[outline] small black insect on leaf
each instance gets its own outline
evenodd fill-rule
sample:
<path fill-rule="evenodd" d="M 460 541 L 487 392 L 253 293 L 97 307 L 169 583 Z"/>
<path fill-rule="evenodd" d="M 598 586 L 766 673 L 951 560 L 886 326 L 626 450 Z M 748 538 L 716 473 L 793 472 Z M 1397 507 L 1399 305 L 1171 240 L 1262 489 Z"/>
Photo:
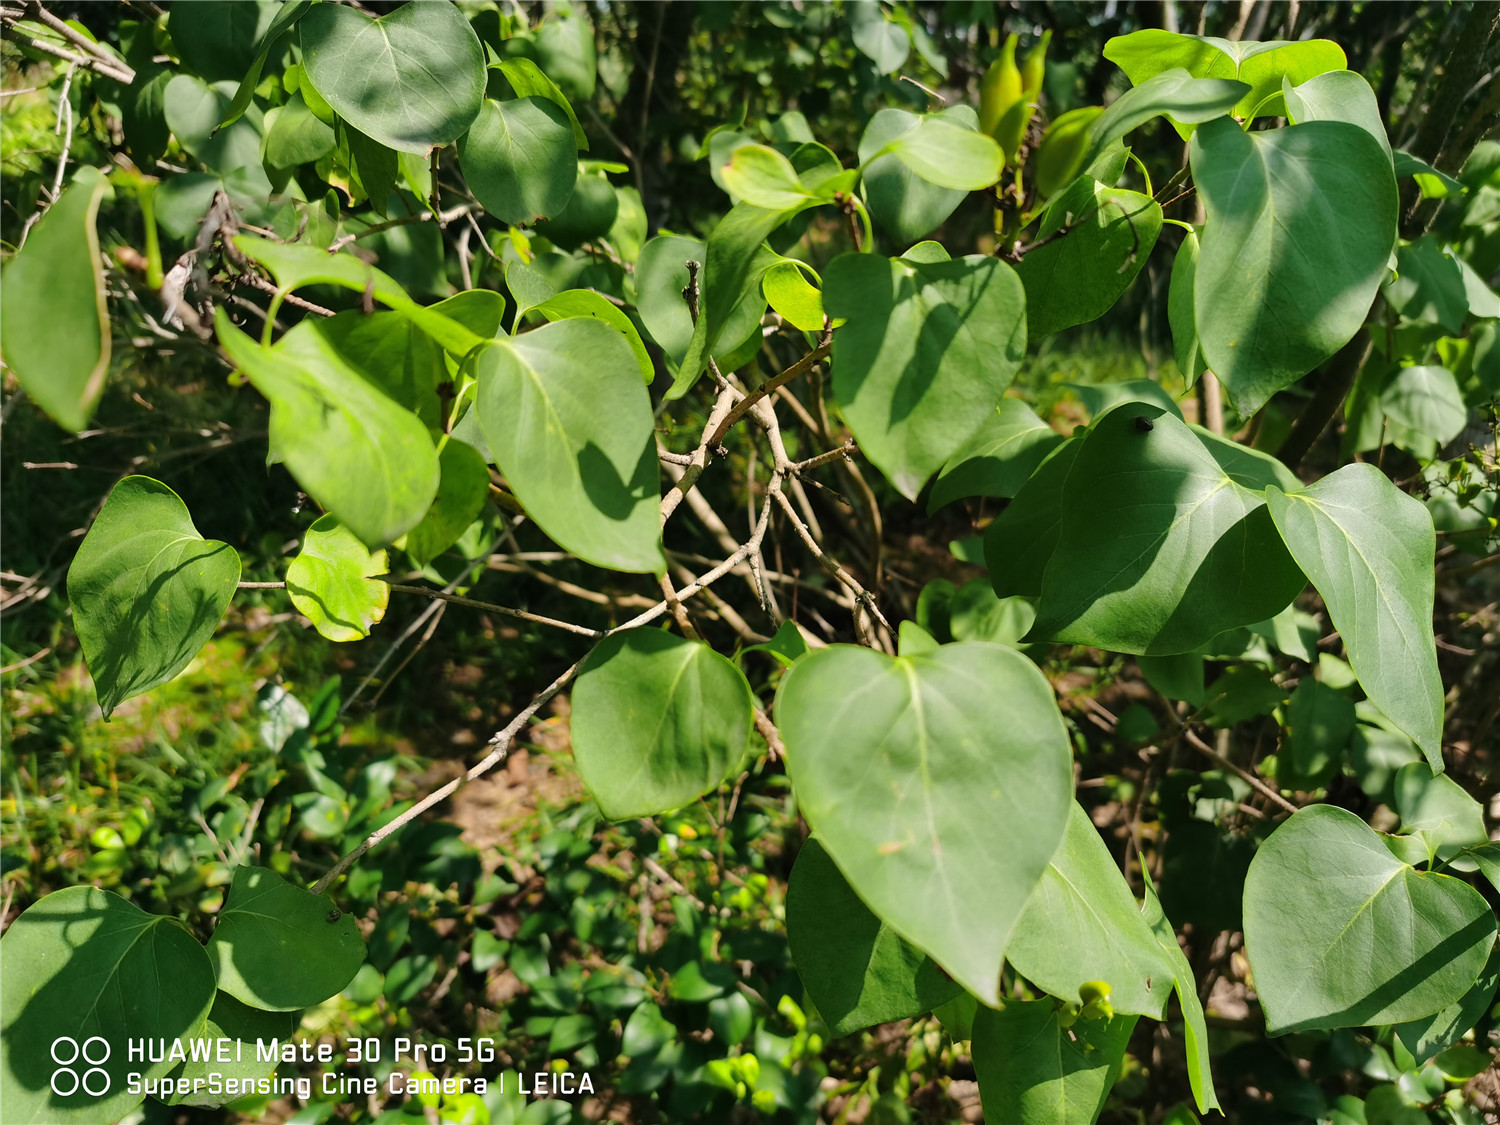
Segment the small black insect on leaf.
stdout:
<path fill-rule="evenodd" d="M 1139 432 L 1144 433 L 1152 431 L 1154 427 L 1151 420 L 1143 416 L 1137 416 L 1134 420 L 1135 427 Z"/>
<path fill-rule="evenodd" d="M 330 909 L 327 913 L 326 920 L 329 924 L 333 924 L 339 921 L 342 915 L 338 909 Z"/>

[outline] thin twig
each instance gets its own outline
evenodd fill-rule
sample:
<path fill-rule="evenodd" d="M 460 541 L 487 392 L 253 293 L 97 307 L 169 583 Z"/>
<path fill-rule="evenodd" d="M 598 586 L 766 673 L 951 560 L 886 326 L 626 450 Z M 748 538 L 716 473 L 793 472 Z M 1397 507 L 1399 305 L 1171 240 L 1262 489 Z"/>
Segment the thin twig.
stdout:
<path fill-rule="evenodd" d="M 360 239 L 398 227 L 415 223 L 434 221 L 434 214 L 430 211 L 424 210 L 413 214 L 392 219 L 368 226 L 356 232 L 346 234 L 333 242 L 328 249 L 329 254 L 336 253 Z M 455 219 L 468 216 L 476 205 L 466 202 L 437 214 L 436 220 L 440 228 L 444 228 Z"/>
<path fill-rule="evenodd" d="M 776 500 L 803 541 L 822 567 L 849 590 L 858 604 L 868 611 L 873 619 L 889 632 L 894 634 L 894 630 L 878 607 L 873 596 L 834 559 L 823 551 L 786 496 L 779 489 L 774 495 Z M 857 611 L 855 624 L 859 624 Z"/>
<path fill-rule="evenodd" d="M 20 661 L 0 668 L 0 675 L 7 674 L 23 669 L 43 659 L 53 651 L 52 647 L 47 647 Z"/>
<path fill-rule="evenodd" d="M 1183 727 L 1182 732 L 1187 742 L 1219 767 L 1233 772 L 1263 796 L 1290 814 L 1299 811 L 1297 806 L 1283 797 L 1252 772 L 1248 771 L 1229 760 L 1201 739 L 1189 727 Z"/>
<path fill-rule="evenodd" d="M 76 66 L 91 70 L 126 85 L 130 85 L 134 78 L 134 71 L 127 72 L 106 64 L 96 57 L 79 55 L 62 48 L 47 40 L 37 38 L 19 31 L 12 25 L 9 32 L 22 44 Z"/>
<path fill-rule="evenodd" d="M 368 706 L 371 710 L 378 705 L 384 693 L 434 635 L 446 611 L 448 603 L 444 601 L 437 601 L 435 612 L 414 645 L 407 651 L 400 662 L 383 681 L 370 700 Z"/>
<path fill-rule="evenodd" d="M 606 634 L 601 631 L 521 610 L 456 595 L 446 591 L 392 582 L 383 577 L 376 580 L 387 582 L 392 591 L 417 595 L 437 599 L 441 601 L 496 613 L 541 625 L 545 625 L 590 638 L 600 638 Z"/>
<path fill-rule="evenodd" d="M 779 374 L 768 379 L 738 402 L 712 434 L 708 443 L 713 449 L 720 446 L 726 433 L 756 404 L 782 386 L 810 370 L 831 352 L 831 340 L 824 340 L 812 351 Z"/>
<path fill-rule="evenodd" d="M 948 99 L 943 95 L 917 80 L 907 75 L 903 74 L 899 76 L 899 81 L 903 81 L 911 84 L 924 92 L 944 106 L 948 105 Z"/>
<path fill-rule="evenodd" d="M 754 724 L 757 730 L 763 737 L 767 743 L 772 759 L 776 761 L 785 757 L 785 747 L 774 724 L 761 708 L 757 707 L 754 710 Z"/>
<path fill-rule="evenodd" d="M 660 514 L 663 525 L 668 521 L 685 495 L 694 487 L 698 478 L 711 461 L 715 450 L 721 445 L 713 437 L 724 427 L 723 422 L 734 406 L 735 394 L 732 388 L 725 388 L 720 394 L 711 411 L 698 446 L 688 458 L 685 470 L 661 501 Z"/>
<path fill-rule="evenodd" d="M 282 294 L 282 290 L 272 282 L 252 271 L 247 271 L 236 276 L 239 280 L 243 280 L 255 288 L 273 295 L 280 294 L 286 303 L 321 316 L 330 317 L 335 315 L 334 311 L 300 297 L 290 292 Z"/>
<path fill-rule="evenodd" d="M 28 5 L 28 13 L 74 45 L 82 49 L 87 59 L 96 60 L 114 72 L 111 76 L 129 85 L 134 81 L 135 73 L 133 69 L 92 40 L 49 11 L 37 0 Z M 100 69 L 91 65 L 90 69 Z"/>
<path fill-rule="evenodd" d="M 854 454 L 858 452 L 858 446 L 851 438 L 838 448 L 793 464 L 789 467 L 791 472 L 798 474 L 841 460 L 848 462 L 852 460 Z"/>
<path fill-rule="evenodd" d="M 51 204 L 55 203 L 60 195 L 73 134 L 73 120 L 69 94 L 77 64 L 69 64 L 60 94 L 53 135 L 62 135 L 63 139 L 57 166 L 50 192 L 44 192 L 38 206 L 25 222 L 18 238 L 17 249 L 23 247 L 30 232 Z"/>
<path fill-rule="evenodd" d="M 478 763 L 463 774 L 435 790 L 403 813 L 370 835 L 343 857 L 312 886 L 312 894 L 322 894 L 341 875 L 372 848 L 473 780 L 483 775 L 506 759 L 515 738 L 541 708 L 574 679 L 583 662 L 579 661 L 568 668 L 526 706 L 511 722 L 491 739 L 491 751 Z"/>

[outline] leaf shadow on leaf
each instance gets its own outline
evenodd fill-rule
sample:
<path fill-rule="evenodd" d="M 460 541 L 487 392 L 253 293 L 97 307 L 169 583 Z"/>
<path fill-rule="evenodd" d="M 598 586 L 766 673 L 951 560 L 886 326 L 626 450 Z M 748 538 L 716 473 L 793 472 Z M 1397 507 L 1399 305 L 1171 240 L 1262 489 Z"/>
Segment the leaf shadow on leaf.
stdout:
<path fill-rule="evenodd" d="M 100 654 L 89 669 L 96 685 L 104 685 L 100 704 L 107 717 L 119 703 L 156 685 L 150 675 L 143 676 L 138 667 L 142 650 L 143 639 L 139 628 L 118 631 Z M 169 627 L 177 643 L 170 659 L 157 662 L 158 666 L 172 668 L 168 680 L 189 663 L 203 645 L 199 631 L 222 618 L 223 609 L 200 590 L 191 591 L 193 608 L 190 622 L 184 627 L 176 613 Z M 222 543 L 212 550 L 193 554 L 161 572 L 133 599 L 136 606 L 156 606 L 171 601 L 176 606 L 182 602 L 182 594 L 164 596 L 165 588 L 178 574 L 234 549 Z M 159 630 L 152 629 L 150 639 L 152 646 L 159 645 L 165 639 Z M 206 543 L 200 540 L 187 546 L 198 547 Z"/>
<path fill-rule="evenodd" d="M 1064 504 L 1085 506 L 1087 515 L 1065 509 L 1058 544 L 1045 572 L 1037 620 L 1025 641 L 1060 639 L 1151 655 L 1169 655 L 1193 650 L 1220 632 L 1270 616 L 1291 602 L 1306 581 L 1288 557 L 1265 555 L 1280 542 L 1268 509 L 1261 502 L 1219 531 L 1215 527 L 1233 514 L 1224 507 L 1232 490 L 1246 491 L 1212 455 L 1197 445 L 1183 446 L 1162 430 L 1174 421 L 1158 406 L 1130 402 L 1108 413 L 1090 440 L 1115 442 L 1114 446 L 1081 447 L 1086 484 L 1070 477 L 1064 488 Z M 1111 518 L 1129 518 L 1109 546 L 1109 563 L 1099 562 L 1100 538 L 1112 533 L 1099 525 L 1100 509 L 1092 498 L 1102 455 L 1113 447 L 1107 486 L 1120 490 L 1110 499 Z M 1140 445 L 1126 468 L 1121 442 Z M 1100 617 L 1100 603 L 1114 595 L 1108 620 Z M 1271 559 L 1255 567 L 1246 565 L 1249 558 Z M 1203 551 L 1203 543 L 1212 533 L 1213 543 Z"/>
<path fill-rule="evenodd" d="M 638 505 L 657 493 L 657 471 L 654 452 L 649 446 L 644 448 L 629 481 L 624 481 L 606 453 L 593 442 L 589 442 L 577 454 L 579 473 L 590 504 L 610 520 L 627 521 Z"/>
<path fill-rule="evenodd" d="M 1368 1023 L 1370 1019 L 1443 970 L 1487 935 L 1493 935 L 1495 928 L 1494 916 L 1485 912 L 1462 929 L 1452 934 L 1416 961 L 1402 968 L 1398 973 L 1358 1002 L 1341 1011 L 1322 1015 L 1313 1020 L 1277 1028 L 1272 1034 L 1280 1035 L 1297 1031 L 1305 1027 L 1322 1028 L 1357 1027 Z"/>
<path fill-rule="evenodd" d="M 330 604 L 316 591 L 288 579 L 286 583 L 286 590 L 289 596 L 306 599 L 316 603 L 329 623 L 364 633 L 368 633 L 368 624 L 364 621 L 347 619 L 338 615 Z"/>
<path fill-rule="evenodd" d="M 141 941 L 155 944 L 164 933 L 159 927 L 173 927 L 184 941 L 198 943 L 176 921 L 142 913 L 141 925 L 134 931 L 107 923 L 117 912 L 105 909 L 78 910 L 68 906 L 52 917 L 65 919 L 61 937 L 64 947 L 55 953 L 64 965 L 39 988 L 2 1032 L 7 1045 L 5 1079 L 33 1096 L 47 1090 L 57 1066 L 49 1050 L 58 1036 L 70 1036 L 80 1043 L 103 1032 L 116 1031 L 117 1037 L 105 1036 L 111 1048 L 108 1058 L 99 1064 L 111 1078 L 107 1089 L 117 1095 L 124 1091 L 127 1072 L 150 1069 L 127 1058 L 123 1036 L 137 1034 L 170 1040 L 193 1031 L 196 1021 L 174 1020 L 172 1006 L 162 1002 L 160 995 L 130 994 L 139 980 L 119 979 L 120 961 Z M 116 990 L 116 1004 L 95 1003 L 85 1012 L 80 1003 L 80 989 L 88 986 L 87 968 L 100 964 L 112 965 L 102 991 Z M 100 1101 L 81 1090 L 69 1097 L 51 1096 L 48 1106 L 74 1116 Z M 26 911 L 33 921 L 46 922 L 50 916 L 45 898 Z M 212 993 L 211 969 L 205 959 L 202 969 L 206 977 L 205 1008 Z M 75 1074 L 92 1064 L 81 1056 Z M 112 1020 L 107 1013 L 112 1007 L 117 1014 Z M 19 965 L 11 971 L 26 972 Z M 77 970 L 68 971 L 76 960 Z"/>
<path fill-rule="evenodd" d="M 903 421 L 916 410 L 939 373 L 945 356 L 973 312 L 982 305 L 985 290 L 997 281 L 998 274 L 992 274 L 985 282 L 974 290 L 967 304 L 963 308 L 945 301 L 930 309 L 925 317 L 911 357 L 898 382 L 891 404 L 891 420 L 893 424 Z M 908 278 L 902 284 L 902 299 L 906 300 L 915 288 L 914 279 Z M 965 420 L 956 420 L 957 428 L 964 428 Z"/>
<path fill-rule="evenodd" d="M 969 269 L 963 262 L 945 262 L 927 266 L 923 274 L 902 276 L 897 291 L 873 287 L 861 296 L 869 299 L 860 310 L 862 324 L 890 326 L 896 307 L 911 301 L 923 307 L 922 326 L 890 399 L 889 426 L 901 423 L 917 410 L 940 373 L 944 358 L 973 312 L 982 305 L 987 287 L 998 282 L 996 273 L 972 290 L 969 300 L 961 306 L 942 299 L 927 307 L 920 291 L 930 282 L 950 281 Z M 855 401 L 865 380 L 875 371 L 873 363 L 848 363 L 845 374 L 846 400 Z M 873 358 L 881 353 L 885 345 L 885 333 L 867 336 L 859 349 Z"/>

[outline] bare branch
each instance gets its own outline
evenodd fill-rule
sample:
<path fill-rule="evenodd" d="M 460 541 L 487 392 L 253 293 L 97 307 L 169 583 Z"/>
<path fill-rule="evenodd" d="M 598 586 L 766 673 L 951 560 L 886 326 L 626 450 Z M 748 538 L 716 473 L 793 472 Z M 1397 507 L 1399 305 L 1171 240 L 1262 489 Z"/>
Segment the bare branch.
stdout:
<path fill-rule="evenodd" d="M 708 444 L 713 448 L 719 448 L 726 433 L 757 403 L 782 386 L 810 370 L 831 353 L 831 340 L 825 339 L 811 352 L 779 374 L 767 380 L 737 403 L 709 438 Z"/>
<path fill-rule="evenodd" d="M 506 759 L 514 740 L 540 709 L 575 678 L 583 662 L 579 661 L 566 670 L 517 714 L 511 722 L 491 739 L 491 753 L 463 774 L 435 790 L 399 816 L 368 836 L 334 865 L 311 889 L 314 894 L 323 894 L 333 882 L 372 848 L 473 780 L 483 775 Z"/>

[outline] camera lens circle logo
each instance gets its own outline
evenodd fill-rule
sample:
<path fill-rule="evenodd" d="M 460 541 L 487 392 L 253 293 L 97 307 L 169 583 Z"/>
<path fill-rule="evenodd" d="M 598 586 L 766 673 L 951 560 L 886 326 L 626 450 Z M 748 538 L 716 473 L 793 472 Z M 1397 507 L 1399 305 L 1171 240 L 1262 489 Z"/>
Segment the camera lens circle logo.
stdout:
<path fill-rule="evenodd" d="M 90 1037 L 81 1043 L 68 1035 L 54 1039 L 50 1055 L 59 1068 L 53 1073 L 50 1083 L 51 1092 L 60 1097 L 68 1097 L 80 1092 L 95 1097 L 101 1097 L 109 1092 L 112 1077 L 100 1065 L 109 1060 L 111 1048 L 107 1041 L 99 1036 Z"/>

